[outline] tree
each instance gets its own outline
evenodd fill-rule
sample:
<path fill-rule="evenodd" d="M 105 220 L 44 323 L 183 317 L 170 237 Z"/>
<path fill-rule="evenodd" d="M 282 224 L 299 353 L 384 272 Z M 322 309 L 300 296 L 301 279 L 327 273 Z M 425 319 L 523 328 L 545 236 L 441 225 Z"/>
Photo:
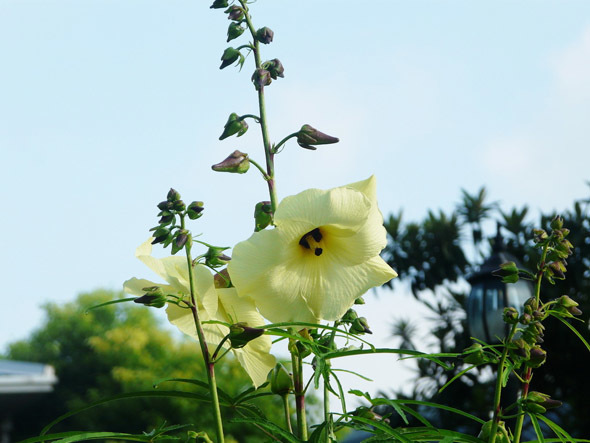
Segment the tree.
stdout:
<path fill-rule="evenodd" d="M 462 202 L 454 213 L 435 216 L 431 211 L 422 223 L 401 224 L 401 215 L 389 217 L 385 224 L 390 239 L 385 252 L 386 261 L 399 273 L 401 280 L 410 281 L 413 294 L 436 315 L 431 335 L 433 351 L 461 353 L 471 342 L 466 322 L 465 304 L 468 293 L 454 290 L 456 282 L 463 280 L 477 268 L 477 263 L 466 260 L 469 245 L 461 241 L 461 230 L 472 229 L 473 247 L 478 248 L 479 236 L 476 232 L 484 220 L 493 218 L 492 207 L 485 202 L 486 193 L 483 187 L 476 196 L 463 191 Z M 590 423 L 587 418 L 587 396 L 590 391 L 590 381 L 586 374 L 590 361 L 590 353 L 578 339 L 565 326 L 554 320 L 547 323 L 544 347 L 548 353 L 547 362 L 535 372 L 532 389 L 546 393 L 566 403 L 555 411 L 561 424 L 574 436 L 590 436 Z M 590 217 L 588 211 L 589 199 L 573 203 L 573 208 L 562 214 L 564 224 L 571 232 L 568 238 L 574 245 L 573 255 L 568 259 L 566 278 L 551 285 L 545 282 L 542 289 L 542 299 L 547 300 L 566 294 L 580 304 L 582 322 L 571 322 L 577 331 L 589 342 L 590 334 L 587 326 L 590 313 Z M 419 360 L 413 398 L 433 401 L 462 409 L 482 418 L 489 418 L 493 388 L 488 367 L 481 371 L 468 373 L 439 393 L 441 387 L 465 367 L 458 363 L 452 371 L 445 371 L 428 360 Z M 527 269 L 534 271 L 538 258 L 537 250 L 533 246 L 533 224 L 524 221 L 529 209 L 525 206 L 505 212 L 499 208 L 494 217 L 501 227 L 507 251 L 516 257 Z M 443 411 L 432 411 L 433 425 L 474 433 L 478 431 L 472 422 Z M 416 348 L 407 329 L 413 326 L 405 322 L 394 326 L 394 333 L 410 348 Z M 542 214 L 534 227 L 547 228 L 555 213 Z M 484 237 L 490 245 L 495 235 Z"/>
<path fill-rule="evenodd" d="M 166 378 L 206 379 L 197 343 L 187 340 L 175 340 L 169 331 L 162 328 L 151 310 L 131 303 L 120 303 L 84 312 L 87 308 L 121 296 L 109 291 L 96 291 L 80 295 L 75 301 L 62 305 L 48 303 L 44 307 L 46 318 L 44 324 L 27 339 L 10 344 L 6 357 L 11 359 L 47 363 L 54 367 L 60 381 L 53 392 L 13 417 L 15 427 L 13 438 L 19 439 L 36 435 L 52 420 L 69 410 L 73 410 L 97 400 L 127 392 L 153 389 L 154 383 Z M 149 431 L 165 422 L 169 424 L 194 424 L 198 430 L 209 430 L 212 419 L 209 406 L 186 399 L 155 398 L 119 400 L 76 415 L 56 426 L 52 431 L 81 430 L 132 432 Z M 232 396 L 250 386 L 249 379 L 237 362 L 228 356 L 218 373 L 221 388 Z M 227 434 L 237 436 L 239 441 L 259 442 L 264 439 L 263 434 L 250 425 L 229 423 Z M 281 401 L 266 397 L 256 405 L 263 411 L 282 410 Z M 188 384 L 166 382 L 159 389 L 191 390 Z M 228 411 L 228 419 L 236 416 L 235 412 Z"/>

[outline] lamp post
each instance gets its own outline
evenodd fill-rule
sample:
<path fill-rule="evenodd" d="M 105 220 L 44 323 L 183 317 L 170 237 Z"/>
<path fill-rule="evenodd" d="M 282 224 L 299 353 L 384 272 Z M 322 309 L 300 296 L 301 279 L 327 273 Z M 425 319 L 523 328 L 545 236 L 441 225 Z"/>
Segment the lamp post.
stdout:
<path fill-rule="evenodd" d="M 503 240 L 500 231 L 500 225 L 498 225 L 496 237 L 492 247 L 492 254 L 484 262 L 477 271 L 466 278 L 471 285 L 471 289 L 467 303 L 467 312 L 468 324 L 471 336 L 490 344 L 499 342 L 508 332 L 508 326 L 503 320 L 502 315 L 505 307 L 514 307 L 522 315 L 524 302 L 533 295 L 531 286 L 527 281 L 519 280 L 513 284 L 503 283 L 499 277 L 493 276 L 492 272 L 500 268 L 501 264 L 510 261 L 514 262 L 519 266 L 517 260 L 505 251 Z"/>

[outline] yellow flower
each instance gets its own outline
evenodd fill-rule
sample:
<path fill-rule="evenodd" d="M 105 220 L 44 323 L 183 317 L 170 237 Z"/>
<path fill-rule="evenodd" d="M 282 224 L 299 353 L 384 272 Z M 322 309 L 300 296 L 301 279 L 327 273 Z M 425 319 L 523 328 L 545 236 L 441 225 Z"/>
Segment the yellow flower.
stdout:
<path fill-rule="evenodd" d="M 241 296 L 252 297 L 261 313 L 272 322 L 316 322 L 320 320 L 338 320 L 353 305 L 354 301 L 372 287 L 379 286 L 398 275 L 378 254 L 386 246 L 386 232 L 383 226 L 383 219 L 376 202 L 376 181 L 373 176 L 366 180 L 328 190 L 310 189 L 284 199 L 278 206 L 275 216 L 275 228 L 254 233 L 249 239 L 236 245 L 228 269 L 233 283 Z"/>
<path fill-rule="evenodd" d="M 238 296 L 234 288 L 215 289 L 213 276 L 207 268 L 197 264 L 192 270 L 200 322 L 215 320 L 229 323 L 244 322 L 251 327 L 262 326 L 264 322 L 263 318 L 256 310 L 253 300 Z M 189 277 L 186 257 L 174 256 L 158 259 L 151 256 L 151 238 L 137 248 L 136 256 L 168 284 L 161 284 L 142 279 L 132 278 L 124 283 L 124 291 L 130 294 L 140 296 L 146 292 L 142 288 L 158 286 L 167 294 L 183 297 L 185 301 L 190 301 Z M 249 342 L 243 348 L 231 350 L 250 377 L 254 385 L 258 386 L 265 382 L 269 372 L 275 365 L 275 359 L 270 353 L 271 341 L 269 336 L 264 335 Z M 169 302 L 166 310 L 169 321 L 182 332 L 198 340 L 195 324 L 190 310 Z M 203 328 L 210 353 L 214 350 L 221 341 L 229 332 L 229 328 L 223 325 L 213 324 L 204 324 Z M 224 346 L 229 348 L 229 340 Z"/>

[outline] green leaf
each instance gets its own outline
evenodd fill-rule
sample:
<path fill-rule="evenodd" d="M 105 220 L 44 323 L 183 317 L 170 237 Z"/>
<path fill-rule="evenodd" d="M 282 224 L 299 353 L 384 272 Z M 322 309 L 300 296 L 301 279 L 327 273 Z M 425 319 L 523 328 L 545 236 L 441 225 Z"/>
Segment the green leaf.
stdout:
<path fill-rule="evenodd" d="M 396 400 L 400 403 L 414 405 L 422 405 L 445 410 L 463 416 L 479 423 L 483 425 L 485 421 L 473 415 L 458 409 L 444 405 L 436 403 L 426 401 L 416 400 L 411 400 L 402 399 Z"/>
<path fill-rule="evenodd" d="M 323 355 L 325 359 L 330 359 L 355 355 L 380 354 L 386 353 L 413 356 L 409 358 L 425 358 L 438 364 L 445 369 L 452 369 L 452 367 L 446 364 L 436 357 L 444 356 L 445 357 L 456 357 L 461 354 L 452 353 L 454 354 L 428 354 L 417 351 L 404 349 L 382 348 L 375 348 L 373 349 L 365 349 L 343 350 L 333 351 Z"/>
<path fill-rule="evenodd" d="M 457 374 L 446 383 L 439 389 L 438 393 L 440 393 L 453 383 L 456 379 L 460 378 L 463 375 L 468 372 L 472 369 L 478 366 L 479 365 L 472 365 Z"/>
<path fill-rule="evenodd" d="M 573 438 L 562 428 L 559 425 L 548 418 L 542 415 L 538 415 L 537 418 L 542 420 L 555 434 L 563 443 L 567 443 L 573 441 Z"/>
<path fill-rule="evenodd" d="M 280 442 L 295 443 L 303 443 L 303 441 L 299 439 L 287 431 L 283 429 L 274 423 L 262 418 L 235 418 L 230 421 L 236 423 L 250 423 L 262 428 L 269 433 Z"/>
<path fill-rule="evenodd" d="M 153 438 L 144 434 L 140 435 L 130 434 L 125 433 L 105 432 L 75 431 L 67 432 L 44 435 L 27 439 L 20 442 L 21 443 L 32 443 L 50 441 L 64 443 L 92 440 L 116 440 L 139 441 L 149 442 Z"/>
<path fill-rule="evenodd" d="M 551 313 L 551 315 L 559 320 L 563 323 L 570 329 L 574 332 L 575 335 L 579 338 L 589 351 L 590 351 L 590 345 L 574 327 L 568 322 L 560 316 Z"/>
<path fill-rule="evenodd" d="M 535 414 L 527 413 L 531 420 L 533 427 L 538 438 L 538 441 L 541 443 L 545 442 L 545 440 L 541 429 L 536 416 Z"/>
<path fill-rule="evenodd" d="M 125 399 L 152 397 L 174 397 L 187 398 L 206 402 L 210 402 L 210 396 L 196 393 L 180 391 L 157 391 L 141 391 L 130 393 L 121 394 L 96 401 L 82 407 L 66 413 L 57 418 L 43 428 L 40 435 L 43 436 L 56 424 L 66 419 L 67 418 L 100 405 L 114 401 Z"/>
<path fill-rule="evenodd" d="M 191 384 L 198 386 L 204 389 L 209 393 L 209 384 L 200 380 L 195 379 L 175 378 L 166 378 L 168 379 L 163 379 L 154 384 L 155 389 L 159 384 L 167 382 L 175 382 Z M 234 399 L 228 394 L 222 390 L 217 386 L 217 392 L 220 399 L 225 401 L 229 405 L 234 405 Z"/>
<path fill-rule="evenodd" d="M 410 443 L 412 441 L 402 435 L 402 434 L 385 423 L 379 422 L 361 417 L 354 416 L 350 416 L 351 420 L 362 423 L 367 424 L 383 432 L 384 434 L 395 437 L 399 441 L 403 443 Z"/>

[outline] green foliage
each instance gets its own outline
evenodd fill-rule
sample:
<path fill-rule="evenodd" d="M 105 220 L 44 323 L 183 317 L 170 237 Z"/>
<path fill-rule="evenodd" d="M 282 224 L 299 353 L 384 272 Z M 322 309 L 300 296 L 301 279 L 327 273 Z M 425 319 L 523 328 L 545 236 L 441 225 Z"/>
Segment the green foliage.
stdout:
<path fill-rule="evenodd" d="M 471 196 L 464 190 L 462 202 L 454 213 L 437 217 L 440 223 L 446 220 L 446 235 L 437 236 L 438 247 L 433 248 L 432 231 L 432 213 L 421 223 L 401 224 L 401 216 L 391 215 L 386 225 L 390 241 L 385 253 L 386 260 L 398 271 L 401 279 L 411 282 L 413 294 L 435 314 L 431 342 L 437 352 L 460 352 L 472 344 L 466 324 L 465 302 L 468 293 L 458 292 L 452 284 L 463 279 L 476 268 L 480 257 L 469 263 L 466 251 L 474 247 L 461 241 L 461 232 L 479 227 L 486 220 L 495 219 L 501 225 L 506 251 L 516 257 L 529 271 L 535 271 L 540 255 L 532 240 L 535 235 L 531 223 L 525 220 L 529 210 L 526 206 L 505 211 L 499 209 L 497 214 L 492 212 L 494 205 L 485 203 L 485 188 Z M 587 327 L 590 310 L 590 218 L 588 212 L 589 200 L 574 202 L 573 208 L 562 213 L 564 227 L 571 230 L 567 238 L 573 245 L 572 254 L 567 260 L 567 272 L 565 280 L 552 276 L 552 284 L 544 284 L 541 294 L 542 302 L 556 299 L 565 294 L 580 304 L 582 321 L 570 321 L 567 328 L 557 319 L 549 318 L 546 322 L 547 331 L 544 337 L 543 349 L 547 351 L 547 362 L 536 371 L 530 387 L 565 402 L 563 406 L 552 411 L 551 419 L 578 438 L 590 436 L 590 423 L 587 418 L 587 394 L 590 390 L 590 380 L 586 374 L 586 368 L 590 366 L 590 354 L 579 337 L 589 343 L 590 333 Z M 477 371 L 468 372 L 440 392 L 441 387 L 467 367 L 459 364 L 449 372 L 427 360 L 418 360 L 416 383 L 412 398 L 431 401 L 459 408 L 479 417 L 488 418 L 490 411 L 490 400 L 493 396 L 493 379 L 482 377 L 488 365 L 479 365 Z M 443 411 L 433 411 L 427 418 L 435 425 L 477 435 L 477 427 L 460 417 L 450 415 Z M 415 348 L 411 335 L 404 332 L 413 325 L 407 323 L 394 326 L 395 333 L 404 341 L 404 347 Z M 554 213 L 541 214 L 540 221 L 533 224 L 548 230 L 555 217 Z M 508 391 L 504 397 L 513 401 L 516 397 L 517 382 L 511 378 L 508 382 Z M 428 302 L 424 290 L 434 291 L 436 303 Z M 535 439 L 535 431 L 530 427 L 528 437 Z M 441 251 L 446 251 L 447 262 L 441 259 Z M 494 234 L 483 239 L 491 243 Z"/>
<path fill-rule="evenodd" d="M 206 380 L 197 342 L 175 340 L 170 332 L 161 327 L 151 310 L 127 303 L 113 304 L 84 313 L 87 308 L 122 295 L 107 291 L 96 291 L 80 295 L 74 302 L 61 305 L 49 303 L 44 306 L 46 318 L 44 324 L 27 339 L 13 343 L 9 347 L 6 357 L 15 360 L 42 362 L 54 366 L 59 380 L 54 392 L 42 397 L 24 410 L 14 412 L 14 431 L 12 437 L 18 440 L 38 434 L 45 425 L 65 412 L 77 409 L 111 396 L 139 391 L 154 391 L 154 384 L 168 378 Z M 164 421 L 170 424 L 193 424 L 197 430 L 212 431 L 212 415 L 209 404 L 177 398 L 139 398 L 118 400 L 72 416 L 51 430 L 55 432 L 77 429 L 88 431 L 107 431 L 139 434 L 160 427 Z M 218 369 L 222 389 L 232 393 L 243 391 L 251 382 L 235 360 L 228 358 Z M 228 424 L 227 434 L 237 436 L 240 441 L 259 442 L 263 435 L 254 427 L 241 424 Z M 262 412 L 280 406 L 280 401 L 267 397 L 254 400 Z M 194 392 L 200 388 L 179 382 L 165 382 L 158 389 L 175 389 Z M 231 407 L 226 413 L 228 420 L 241 415 Z"/>

